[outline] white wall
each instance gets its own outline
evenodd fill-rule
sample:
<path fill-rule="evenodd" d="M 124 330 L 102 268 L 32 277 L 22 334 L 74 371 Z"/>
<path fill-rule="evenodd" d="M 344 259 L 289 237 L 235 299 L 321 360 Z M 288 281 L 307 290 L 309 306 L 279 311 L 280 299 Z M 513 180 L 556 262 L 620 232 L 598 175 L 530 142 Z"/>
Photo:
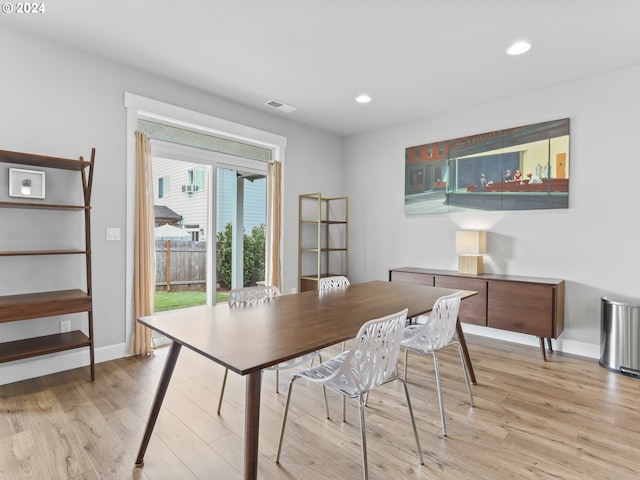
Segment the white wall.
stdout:
<path fill-rule="evenodd" d="M 459 228 L 483 228 L 489 231 L 485 272 L 566 279 L 565 329 L 560 346 L 563 350 L 599 354 L 600 297 L 606 293 L 640 298 L 640 276 L 637 272 L 640 261 L 637 180 L 640 174 L 636 141 L 640 111 L 640 66 L 525 95 L 416 121 L 352 137 L 345 142 L 345 189 L 350 198 L 350 272 L 353 280 L 388 279 L 388 268 L 409 266 L 457 270 L 457 259 L 454 249 L 455 230 Z M 404 147 L 566 117 L 570 117 L 570 208 L 566 210 L 452 213 L 448 214 L 410 216 L 404 215 Z M 482 330 L 493 335 L 501 332 Z"/>
<path fill-rule="evenodd" d="M 561 348 L 597 347 L 599 340 L 600 295 L 613 294 L 640 297 L 640 281 L 634 271 L 639 264 L 636 179 L 640 169 L 634 144 L 640 107 L 640 68 L 624 70 L 527 95 L 407 123 L 342 140 L 334 135 L 296 124 L 285 117 L 251 109 L 111 61 L 85 54 L 77 50 L 4 28 L 0 32 L 2 111 L 0 117 L 1 149 L 74 157 L 89 154 L 92 146 L 98 149 L 93 201 L 94 300 L 97 359 L 103 360 L 121 355 L 125 347 L 125 244 L 105 241 L 105 227 L 120 227 L 125 239 L 126 114 L 123 95 L 126 91 L 288 137 L 284 171 L 284 291 L 297 286 L 297 195 L 320 191 L 326 196 L 350 195 L 350 278 L 355 281 L 386 278 L 390 267 L 413 266 L 455 269 L 454 231 L 459 228 L 481 227 L 490 230 L 486 270 L 499 273 L 560 278 L 567 280 L 566 327 Z M 404 216 L 404 147 L 564 117 L 571 118 L 571 176 L 570 209 L 562 211 L 488 212 L 418 216 Z M 86 363 L 84 352 L 0 365 L 0 384 Z M 15 285 L 16 258 L 0 262 L 0 292 L 7 293 L 26 285 Z M 0 238 L 10 228 L 21 229 L 28 220 L 0 211 Z M 23 321 L 20 325 L 0 324 L 0 338 L 15 338 L 19 335 L 35 334 Z"/>
<path fill-rule="evenodd" d="M 0 52 L 3 63 L 0 84 L 2 90 L 0 124 L 1 140 L 0 149 L 76 158 L 81 155 L 88 157 L 93 146 L 97 151 L 94 184 L 92 218 L 94 309 L 96 356 L 99 361 L 119 356 L 125 353 L 125 211 L 127 138 L 124 93 L 129 92 L 287 137 L 288 143 L 284 167 L 284 233 L 284 290 L 289 293 L 297 284 L 297 200 L 299 194 L 319 191 L 333 195 L 342 194 L 340 153 L 341 140 L 334 135 L 296 124 L 284 116 L 251 109 L 117 63 L 90 55 L 74 49 L 3 27 L 0 33 Z M 0 365 L 0 384 L 79 365 L 88 361 L 88 354 L 78 351 L 49 358 L 39 358 Z M 14 257 L 0 264 L 0 294 L 16 293 L 14 289 L 27 290 L 29 285 L 17 285 L 15 272 L 20 266 Z M 42 322 L 0 323 L 0 339 L 41 334 L 34 326 Z M 0 211 L 0 242 L 7 229 L 21 230 L 30 217 L 25 213 L 22 218 L 11 214 L 12 225 L 7 224 L 8 213 Z M 122 228 L 122 240 L 118 242 L 104 240 L 106 227 Z M 54 280 L 65 272 L 43 272 L 38 273 Z M 49 224 L 42 224 L 43 228 L 56 228 L 54 220 Z"/>

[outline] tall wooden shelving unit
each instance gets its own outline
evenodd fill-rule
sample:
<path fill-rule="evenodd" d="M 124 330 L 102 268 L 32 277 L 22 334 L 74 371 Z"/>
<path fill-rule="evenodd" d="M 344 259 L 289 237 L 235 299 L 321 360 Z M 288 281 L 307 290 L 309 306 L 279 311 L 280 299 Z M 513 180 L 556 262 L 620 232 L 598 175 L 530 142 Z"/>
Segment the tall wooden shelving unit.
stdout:
<path fill-rule="evenodd" d="M 317 289 L 320 278 L 339 275 L 348 276 L 348 197 L 341 197 L 325 198 L 319 193 L 299 195 L 299 292 Z"/>
<path fill-rule="evenodd" d="M 90 205 L 94 169 L 95 149 L 92 149 L 91 160 L 59 158 L 0 150 L 0 162 L 35 167 L 69 170 L 78 172 L 82 183 L 83 203 L 75 205 L 46 203 L 36 203 L 32 200 L 20 201 L 0 201 L 0 209 L 15 208 L 29 210 L 84 211 L 84 249 L 42 250 L 0 250 L 0 257 L 64 255 L 83 255 L 86 261 L 86 289 L 83 288 L 0 296 L 0 323 L 87 312 L 87 335 L 80 330 L 41 336 L 0 343 L 0 363 L 85 347 L 89 348 L 91 380 L 95 379 L 92 297 Z"/>

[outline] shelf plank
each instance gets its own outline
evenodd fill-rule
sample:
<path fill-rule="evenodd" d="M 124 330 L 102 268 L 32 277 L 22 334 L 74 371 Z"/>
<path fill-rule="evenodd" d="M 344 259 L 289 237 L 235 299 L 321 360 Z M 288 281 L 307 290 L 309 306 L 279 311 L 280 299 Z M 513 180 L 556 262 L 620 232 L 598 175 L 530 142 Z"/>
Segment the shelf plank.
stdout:
<path fill-rule="evenodd" d="M 92 298 L 85 292 L 78 289 L 66 290 L 34 293 L 4 296 L 0 296 L 0 323 L 10 322 L 20 320 L 92 311 Z"/>
<path fill-rule="evenodd" d="M 320 248 L 322 249 L 314 248 L 301 248 L 303 249 L 299 249 L 303 252 L 332 252 L 347 251 L 347 248 Z"/>
<path fill-rule="evenodd" d="M 338 276 L 343 276 L 343 274 L 341 273 L 324 273 L 319 275 L 319 278 L 317 275 L 303 275 L 299 277 L 302 279 L 313 281 L 317 281 L 320 278 L 324 278 Z"/>
<path fill-rule="evenodd" d="M 320 224 L 341 225 L 346 225 L 347 223 L 346 221 L 338 220 L 317 220 L 309 219 L 311 220 L 306 220 L 302 219 L 300 223 L 311 224 L 315 224 L 322 223 Z"/>
<path fill-rule="evenodd" d="M 40 167 L 46 167 L 62 169 L 79 171 L 91 165 L 91 163 L 80 159 L 71 159 L 32 154 L 2 150 L 0 150 L 0 162 L 7 163 L 11 163 L 25 165 Z"/>
<path fill-rule="evenodd" d="M 31 250 L 27 251 L 0 251 L 0 256 L 23 256 L 46 255 L 66 255 L 85 254 L 89 254 L 90 252 L 83 250 Z"/>
<path fill-rule="evenodd" d="M 91 341 L 85 334 L 80 331 L 73 331 L 64 333 L 31 338 L 4 343 L 0 344 L 0 362 L 6 362 L 69 350 L 82 347 L 87 347 L 91 346 Z"/>
<path fill-rule="evenodd" d="M 48 203 L 21 202 L 17 202 L 0 201 L 0 207 L 7 208 L 15 208 L 36 209 L 59 210 L 87 210 L 91 208 L 90 206 L 80 205 L 46 204 Z"/>

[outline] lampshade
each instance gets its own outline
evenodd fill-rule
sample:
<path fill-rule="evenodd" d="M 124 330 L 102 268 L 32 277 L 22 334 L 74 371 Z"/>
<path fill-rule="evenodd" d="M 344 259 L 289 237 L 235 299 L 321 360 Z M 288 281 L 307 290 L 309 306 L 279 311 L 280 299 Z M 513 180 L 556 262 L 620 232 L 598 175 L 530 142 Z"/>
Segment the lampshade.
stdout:
<path fill-rule="evenodd" d="M 481 254 L 486 253 L 486 232 L 482 231 L 475 231 L 468 230 L 464 231 L 456 231 L 456 254 L 463 254 L 478 255 Z"/>

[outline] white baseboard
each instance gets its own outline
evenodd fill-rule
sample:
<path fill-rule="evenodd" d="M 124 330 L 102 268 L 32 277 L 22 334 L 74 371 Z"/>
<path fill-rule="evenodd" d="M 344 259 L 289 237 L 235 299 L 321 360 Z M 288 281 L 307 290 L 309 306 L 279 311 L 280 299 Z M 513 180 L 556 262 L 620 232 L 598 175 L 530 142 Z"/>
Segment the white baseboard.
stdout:
<path fill-rule="evenodd" d="M 540 347 L 539 338 L 533 335 L 529 335 L 517 333 L 486 327 L 462 323 L 463 331 L 470 334 L 502 340 L 525 345 Z M 552 340 L 552 345 L 555 350 L 562 352 L 596 359 L 600 358 L 600 344 L 591 344 L 570 340 L 557 339 L 559 340 Z"/>
<path fill-rule="evenodd" d="M 0 386 L 20 381 L 89 365 L 89 358 L 88 349 L 77 349 L 65 353 L 48 355 L 6 363 L 0 365 Z M 539 347 L 539 341 L 538 337 L 463 323 L 463 331 L 469 334 L 498 339 L 515 343 Z M 600 358 L 600 345 L 589 344 L 570 340 L 553 340 L 553 348 L 558 351 L 596 359 Z M 96 364 L 103 362 L 125 357 L 129 355 L 126 344 L 122 343 L 95 349 Z M 161 344 L 162 340 L 156 340 L 156 345 Z"/>
<path fill-rule="evenodd" d="M 45 355 L 28 359 L 0 364 L 0 385 L 8 384 L 28 379 L 77 368 L 89 365 L 89 353 L 88 348 L 83 348 L 57 354 Z M 96 363 L 99 363 L 129 356 L 126 344 L 124 343 L 94 349 Z"/>

